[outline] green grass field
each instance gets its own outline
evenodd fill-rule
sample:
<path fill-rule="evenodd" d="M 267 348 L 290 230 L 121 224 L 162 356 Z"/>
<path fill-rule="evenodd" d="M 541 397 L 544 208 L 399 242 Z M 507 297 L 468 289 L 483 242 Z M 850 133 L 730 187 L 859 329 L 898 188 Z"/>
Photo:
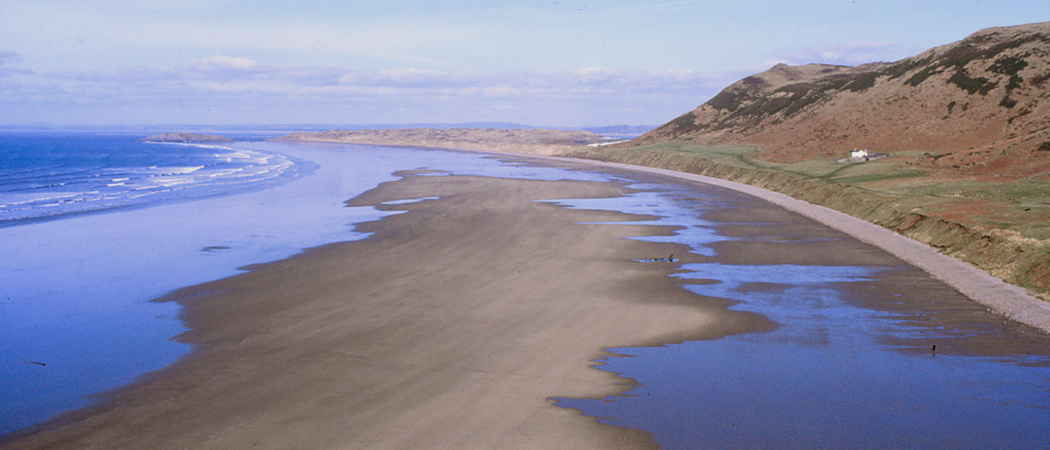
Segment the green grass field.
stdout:
<path fill-rule="evenodd" d="M 756 159 L 752 147 L 728 145 L 708 146 L 677 142 L 671 142 L 641 147 L 588 149 L 570 152 L 569 156 L 630 163 L 694 173 L 741 182 L 788 194 L 800 199 L 832 208 L 893 230 L 933 246 L 946 253 L 972 263 L 1009 282 L 1032 289 L 1045 300 L 1050 301 L 1050 177 L 1014 178 L 992 178 L 949 168 L 929 165 L 930 157 L 921 151 L 897 152 L 877 160 L 865 162 L 849 162 L 831 159 L 815 159 L 792 163 L 780 163 Z"/>
<path fill-rule="evenodd" d="M 669 142 L 639 148 L 602 150 L 616 152 L 668 151 L 702 159 L 727 167 L 770 171 L 789 175 L 804 180 L 827 182 L 871 193 L 892 200 L 903 208 L 951 218 L 968 226 L 1015 231 L 1024 237 L 1041 240 L 1050 240 L 1050 180 L 1025 179 L 994 182 L 978 181 L 976 177 L 961 175 L 956 180 L 946 176 L 942 168 L 939 173 L 932 173 L 931 168 L 915 164 L 925 156 L 923 151 L 895 152 L 882 159 L 866 162 L 846 162 L 830 159 L 815 159 L 793 163 L 780 163 L 760 160 L 751 156 L 755 148 L 745 146 L 729 145 L 706 146 L 679 142 Z"/>

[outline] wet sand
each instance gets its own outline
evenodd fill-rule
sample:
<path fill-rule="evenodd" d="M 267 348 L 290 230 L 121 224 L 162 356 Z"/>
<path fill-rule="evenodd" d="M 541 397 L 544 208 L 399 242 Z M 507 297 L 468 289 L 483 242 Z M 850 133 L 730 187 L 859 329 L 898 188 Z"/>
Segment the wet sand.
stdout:
<path fill-rule="evenodd" d="M 1050 303 L 1043 301 L 1025 289 L 1008 283 L 969 263 L 940 253 L 934 248 L 886 229 L 823 206 L 816 205 L 778 193 L 740 183 L 704 176 L 662 169 L 588 160 L 572 160 L 607 168 L 631 170 L 665 176 L 677 179 L 721 187 L 748 194 L 809 218 L 877 247 L 911 265 L 917 267 L 998 315 L 1040 330 L 1045 333 L 1050 333 Z"/>
<path fill-rule="evenodd" d="M 630 388 L 630 381 L 589 367 L 605 348 L 649 346 L 774 328 L 774 324 L 758 315 L 725 309 L 730 301 L 693 295 L 667 274 L 699 257 L 689 254 L 685 261 L 644 263 L 638 261 L 687 254 L 686 247 L 618 238 L 669 233 L 664 227 L 580 223 L 637 219 L 619 213 L 573 210 L 533 200 L 619 196 L 628 190 L 613 183 L 527 181 L 477 177 L 411 176 L 386 184 L 351 201 L 351 205 L 377 205 L 396 200 L 436 197 L 441 198 L 379 207 L 404 213 L 358 227 L 376 234 L 366 240 L 324 246 L 287 260 L 257 266 L 243 275 L 180 290 L 159 301 L 180 302 L 189 332 L 179 338 L 197 349 L 175 365 L 105 396 L 97 407 L 66 415 L 22 437 L 0 444 L 0 448 L 650 448 L 655 445 L 646 432 L 602 425 L 571 410 L 555 407 L 550 397 L 601 398 Z M 804 265 L 840 257 L 842 264 L 896 265 L 910 253 L 893 250 L 899 241 L 853 230 L 858 219 L 838 218 L 838 229 L 889 250 L 896 258 L 859 242 L 815 240 L 802 246 L 757 242 L 720 243 L 719 258 L 725 262 L 762 257 L 774 262 L 805 257 Z M 748 225 L 756 210 L 725 210 L 720 219 L 740 224 L 721 227 L 726 235 L 745 236 L 766 232 Z M 826 213 L 775 198 L 767 199 L 811 217 Z M 921 255 L 934 252 L 905 246 Z"/>
<path fill-rule="evenodd" d="M 166 448 L 179 449 L 282 448 L 652 448 L 654 444 L 646 432 L 601 425 L 571 410 L 553 406 L 553 396 L 600 398 L 630 388 L 630 382 L 589 366 L 606 348 L 705 339 L 774 327 L 768 320 L 750 313 L 726 311 L 725 302 L 692 295 L 666 274 L 675 264 L 636 262 L 687 251 L 677 245 L 626 240 L 617 237 L 670 232 L 667 228 L 579 223 L 631 219 L 620 213 L 573 210 L 533 200 L 617 196 L 626 189 L 613 183 L 527 181 L 476 177 L 411 176 L 385 184 L 351 201 L 355 205 L 375 205 L 394 200 L 435 197 L 440 199 L 380 207 L 407 212 L 359 227 L 376 234 L 366 240 L 323 246 L 287 260 L 257 266 L 242 275 L 180 290 L 159 301 L 180 302 L 189 331 L 178 338 L 197 349 L 178 363 L 132 385 L 108 394 L 98 406 L 62 417 L 30 435 L 5 443 L 2 448 Z"/>

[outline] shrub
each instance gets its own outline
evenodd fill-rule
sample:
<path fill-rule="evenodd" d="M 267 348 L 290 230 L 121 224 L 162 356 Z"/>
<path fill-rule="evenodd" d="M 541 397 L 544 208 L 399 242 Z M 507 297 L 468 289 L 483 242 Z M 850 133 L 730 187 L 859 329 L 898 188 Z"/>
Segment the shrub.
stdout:
<path fill-rule="evenodd" d="M 695 121 L 697 117 L 695 113 L 691 111 L 678 117 L 666 125 L 674 136 L 699 131 L 700 128 Z"/>
<path fill-rule="evenodd" d="M 905 84 L 915 87 L 919 85 L 929 77 L 933 75 L 941 72 L 940 67 L 930 66 L 916 73 L 907 80 L 906 79 Z"/>
<path fill-rule="evenodd" d="M 854 92 L 861 92 L 874 86 L 875 82 L 880 74 L 877 72 L 868 72 L 858 76 L 842 88 Z"/>
<path fill-rule="evenodd" d="M 760 78 L 753 76 L 749 76 L 742 80 L 743 84 L 751 86 L 762 86 L 766 85 L 766 82 Z"/>
<path fill-rule="evenodd" d="M 996 87 L 997 83 L 990 82 L 987 78 L 981 77 L 971 78 L 967 70 L 963 68 L 959 68 L 947 81 L 954 84 L 971 94 L 978 93 L 981 95 L 986 95 L 988 91 Z"/>
<path fill-rule="evenodd" d="M 789 105 L 783 109 L 785 116 L 792 116 L 806 107 L 823 99 L 822 93 L 818 91 L 813 91 L 795 100 Z"/>
<path fill-rule="evenodd" d="M 923 59 L 910 61 L 909 62 L 892 64 L 879 70 L 880 74 L 884 75 L 888 75 L 891 80 L 899 78 L 908 72 L 922 66 L 930 64 L 932 60 L 932 57 L 928 57 Z"/>
<path fill-rule="evenodd" d="M 1048 73 L 1031 77 L 1029 82 L 1034 86 L 1040 86 L 1048 79 L 1050 79 L 1050 71 Z"/>
<path fill-rule="evenodd" d="M 709 105 L 717 109 L 723 109 L 734 110 L 740 106 L 743 98 L 745 98 L 742 91 L 738 91 L 728 88 L 727 88 L 708 101 L 708 105 Z"/>
<path fill-rule="evenodd" d="M 1011 57 L 1004 57 L 999 59 L 991 66 L 987 69 L 993 72 L 1008 75 L 1016 75 L 1029 64 L 1021 57 L 1009 56 Z"/>

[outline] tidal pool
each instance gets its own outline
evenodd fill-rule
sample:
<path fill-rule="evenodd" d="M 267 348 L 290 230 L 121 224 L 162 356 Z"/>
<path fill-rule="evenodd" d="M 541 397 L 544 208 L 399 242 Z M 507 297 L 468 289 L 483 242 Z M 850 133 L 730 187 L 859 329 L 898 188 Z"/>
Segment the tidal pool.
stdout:
<path fill-rule="evenodd" d="M 721 190 L 670 182 L 635 185 L 641 192 L 627 198 L 558 201 L 568 207 L 617 210 L 655 216 L 649 224 L 674 226 L 675 233 L 658 239 L 690 246 L 671 274 L 702 299 L 731 304 L 730 309 L 758 313 L 778 323 L 776 330 L 642 348 L 611 348 L 616 355 L 596 361 L 597 367 L 629 379 L 635 386 L 622 394 L 600 399 L 556 399 L 559 406 L 579 410 L 605 424 L 647 430 L 664 449 L 841 448 L 887 449 L 912 448 L 1046 448 L 1050 439 L 1050 337 L 1028 327 L 1004 321 L 942 283 L 869 245 L 759 200 Z"/>

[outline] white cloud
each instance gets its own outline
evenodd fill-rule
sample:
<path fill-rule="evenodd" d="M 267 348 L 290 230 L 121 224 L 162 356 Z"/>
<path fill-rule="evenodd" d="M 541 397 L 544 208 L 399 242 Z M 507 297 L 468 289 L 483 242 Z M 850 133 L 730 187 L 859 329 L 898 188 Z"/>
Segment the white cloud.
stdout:
<path fill-rule="evenodd" d="M 441 56 L 479 37 L 481 30 L 480 26 L 423 18 L 404 19 L 359 17 L 346 15 L 298 17 L 294 14 L 259 17 L 249 13 L 241 14 L 232 6 L 228 9 L 201 7 L 185 11 L 154 6 L 136 8 L 104 7 L 92 2 L 76 2 L 34 1 L 6 7 L 0 18 L 0 42 L 18 43 L 17 51 L 34 56 L 37 67 L 53 71 L 75 66 L 78 70 L 112 68 L 138 63 L 159 64 L 166 59 L 214 54 L 239 54 L 268 55 L 271 60 L 288 62 L 305 60 L 332 62 L 354 58 L 377 61 L 387 65 L 441 65 Z"/>
<path fill-rule="evenodd" d="M 221 70 L 244 70 L 251 69 L 259 65 L 258 62 L 247 58 L 223 56 L 213 56 L 206 58 L 188 62 L 189 65 L 204 71 Z"/>
<path fill-rule="evenodd" d="M 195 122 L 203 119 L 175 116 L 181 111 L 193 111 L 193 105 L 221 103 L 223 107 L 209 106 L 209 120 L 237 123 L 239 114 L 217 112 L 250 107 L 254 120 L 273 123 L 334 122 L 375 123 L 384 122 L 505 120 L 543 125 L 561 125 L 631 123 L 656 124 L 694 108 L 734 79 L 723 74 L 688 71 L 641 71 L 592 68 L 561 72 L 539 73 L 525 71 L 456 73 L 427 70 L 363 70 L 324 66 L 317 67 L 273 65 L 238 56 L 219 55 L 161 67 L 140 66 L 112 71 L 57 72 L 0 78 L 0 121 L 68 121 L 80 117 L 124 123 L 146 117 L 139 113 L 129 117 L 123 111 L 141 109 L 146 102 L 156 109 L 151 116 L 162 117 L 167 110 L 173 115 L 160 122 Z M 46 99 L 50 108 L 35 117 L 11 113 L 38 99 Z"/>
<path fill-rule="evenodd" d="M 853 42 L 844 44 L 805 48 L 800 50 L 785 52 L 784 60 L 790 64 L 801 64 L 816 63 L 846 65 L 851 66 L 874 62 L 892 62 L 908 56 L 903 44 L 886 42 Z"/>
<path fill-rule="evenodd" d="M 493 86 L 484 88 L 483 92 L 486 97 L 520 97 L 523 93 L 521 89 L 509 86 Z"/>

